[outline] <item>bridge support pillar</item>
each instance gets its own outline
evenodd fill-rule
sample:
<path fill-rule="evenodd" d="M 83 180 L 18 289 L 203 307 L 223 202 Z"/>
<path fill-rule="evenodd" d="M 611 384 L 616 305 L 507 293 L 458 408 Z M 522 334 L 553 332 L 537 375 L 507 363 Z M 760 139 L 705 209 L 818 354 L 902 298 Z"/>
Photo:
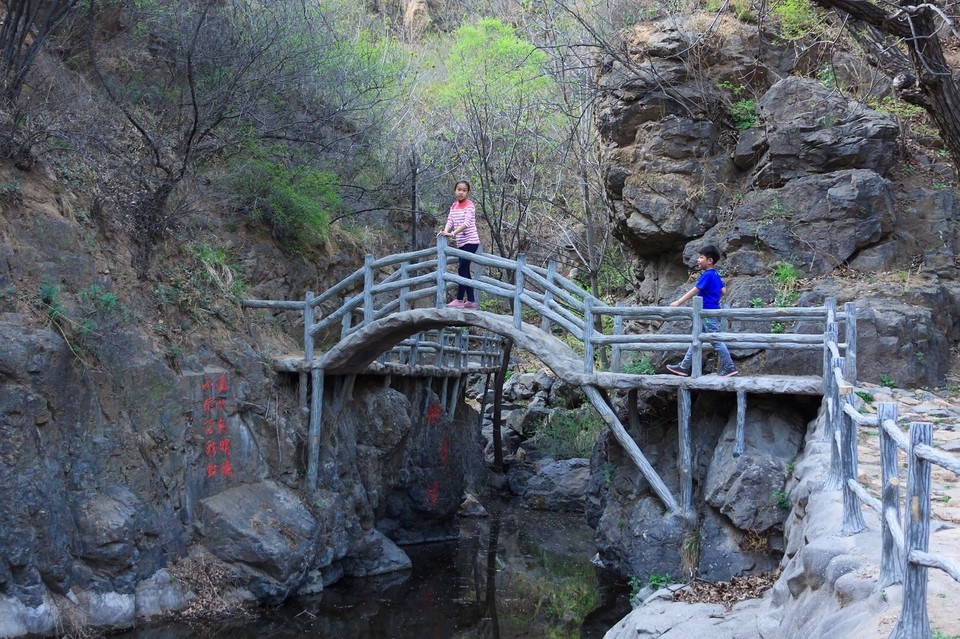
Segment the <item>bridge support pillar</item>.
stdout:
<path fill-rule="evenodd" d="M 636 443 L 625 429 L 599 389 L 591 385 L 583 385 L 583 391 L 611 430 L 617 440 L 648 482 L 653 490 L 672 514 L 681 512 L 680 506 L 665 484 L 642 453 Z"/>
<path fill-rule="evenodd" d="M 315 491 L 317 487 L 320 445 L 320 433 L 322 420 L 324 373 L 322 369 L 313 368 L 311 372 L 311 402 L 308 449 L 307 487 L 311 491 Z"/>
<path fill-rule="evenodd" d="M 680 498 L 683 515 L 690 518 L 694 510 L 693 505 L 692 448 L 691 425 L 691 393 L 689 389 L 681 388 L 678 391 L 678 427 L 679 431 L 678 444 L 679 448 L 678 457 L 678 466 L 680 489 Z"/>

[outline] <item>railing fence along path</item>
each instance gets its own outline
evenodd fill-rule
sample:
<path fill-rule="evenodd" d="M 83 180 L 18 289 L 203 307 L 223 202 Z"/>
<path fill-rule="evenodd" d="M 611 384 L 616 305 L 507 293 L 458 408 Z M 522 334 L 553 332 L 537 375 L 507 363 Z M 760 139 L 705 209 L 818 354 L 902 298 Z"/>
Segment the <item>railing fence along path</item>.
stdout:
<path fill-rule="evenodd" d="M 843 489 L 843 513 L 842 534 L 856 534 L 866 529 L 861 506 L 866 505 L 878 513 L 881 530 L 881 557 L 877 588 L 881 589 L 896 583 L 903 583 L 901 615 L 889 639 L 930 639 L 932 634 L 927 611 L 927 568 L 938 568 L 960 582 L 960 563 L 950 558 L 928 552 L 931 529 L 931 465 L 936 464 L 960 476 L 960 458 L 933 448 L 932 423 L 911 421 L 908 434 L 904 434 L 899 424 L 897 403 L 891 402 L 879 403 L 876 415 L 863 415 L 856 409 L 852 384 L 846 381 L 845 369 L 850 365 L 841 358 L 833 356 L 831 383 L 825 394 L 827 405 L 827 435 L 833 443 L 831 473 L 825 489 Z M 858 481 L 857 426 L 878 427 L 881 470 L 881 498 L 874 497 Z M 899 451 L 906 453 L 906 498 L 901 503 Z"/>

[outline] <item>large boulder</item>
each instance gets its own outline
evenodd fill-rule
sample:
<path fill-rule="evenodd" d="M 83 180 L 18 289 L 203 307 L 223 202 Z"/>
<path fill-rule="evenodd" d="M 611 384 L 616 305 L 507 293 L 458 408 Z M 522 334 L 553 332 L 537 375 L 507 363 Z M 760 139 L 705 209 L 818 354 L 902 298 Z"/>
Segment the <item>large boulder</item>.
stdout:
<path fill-rule="evenodd" d="M 758 402 L 747 409 L 744 427 L 744 453 L 738 457 L 734 456 L 736 417 L 732 414 L 714 450 L 704 488 L 704 497 L 707 503 L 716 508 L 741 530 L 762 533 L 782 525 L 788 511 L 788 504 L 783 488 L 788 475 L 788 466 L 801 450 L 806 425 L 801 415 L 786 413 L 777 404 Z"/>
<path fill-rule="evenodd" d="M 523 495 L 524 504 L 531 508 L 554 511 L 566 511 L 583 512 L 585 507 L 585 499 L 589 477 L 589 460 L 579 458 L 562 460 L 543 459 L 535 464 L 535 473 L 527 480 Z"/>
<path fill-rule="evenodd" d="M 366 533 L 361 544 L 364 552 L 356 552 L 342 562 L 345 574 L 355 577 L 365 577 L 374 576 L 411 568 L 412 564 L 407 554 L 388 538 L 376 529 L 372 529 Z"/>
<path fill-rule="evenodd" d="M 779 559 L 771 552 L 765 537 L 739 528 L 732 524 L 729 519 L 710 508 L 705 508 L 700 526 L 699 537 L 699 562 L 697 568 L 698 576 L 707 581 L 726 581 L 732 576 L 763 573 L 776 569 Z"/>
<path fill-rule="evenodd" d="M 214 556 L 239 568 L 247 578 L 246 588 L 261 600 L 279 603 L 297 589 L 314 560 L 319 529 L 316 519 L 292 491 L 270 480 L 263 482 L 235 487 L 201 501 L 199 528 L 203 544 Z"/>
<path fill-rule="evenodd" d="M 945 377 L 952 365 L 950 335 L 956 337 L 960 331 L 960 286 L 935 287 L 942 299 L 951 300 L 938 308 L 910 303 L 884 296 L 858 300 L 858 379 L 879 383 L 884 382 L 906 385 L 940 386 L 944 384 Z"/>
<path fill-rule="evenodd" d="M 791 76 L 776 83 L 757 102 L 757 112 L 766 125 L 766 152 L 759 161 L 753 179 L 762 187 L 779 187 L 791 180 L 811 174 L 858 168 L 885 174 L 895 162 L 899 127 L 889 115 L 869 108 L 859 102 L 845 97 L 815 80 Z"/>
<path fill-rule="evenodd" d="M 776 261 L 797 265 L 815 276 L 829 273 L 865 248 L 874 244 L 893 229 L 896 218 L 894 204 L 893 184 L 872 170 L 852 169 L 794 179 L 781 188 L 756 191 L 746 195 L 738 208 L 736 220 L 718 224 L 701 238 L 687 244 L 683 254 L 685 263 L 693 263 L 700 248 L 707 243 L 715 244 L 726 256 L 722 266 L 728 274 L 745 275 L 769 274 Z"/>

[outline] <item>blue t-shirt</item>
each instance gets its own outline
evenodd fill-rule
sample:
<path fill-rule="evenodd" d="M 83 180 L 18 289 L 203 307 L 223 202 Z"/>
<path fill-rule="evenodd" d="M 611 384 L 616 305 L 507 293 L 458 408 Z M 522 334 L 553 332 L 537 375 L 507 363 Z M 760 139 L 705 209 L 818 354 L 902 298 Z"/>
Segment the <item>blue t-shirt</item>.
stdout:
<path fill-rule="evenodd" d="M 721 290 L 724 286 L 721 278 L 715 269 L 708 269 L 701 274 L 695 285 L 699 292 L 699 296 L 703 298 L 703 309 L 720 309 Z"/>

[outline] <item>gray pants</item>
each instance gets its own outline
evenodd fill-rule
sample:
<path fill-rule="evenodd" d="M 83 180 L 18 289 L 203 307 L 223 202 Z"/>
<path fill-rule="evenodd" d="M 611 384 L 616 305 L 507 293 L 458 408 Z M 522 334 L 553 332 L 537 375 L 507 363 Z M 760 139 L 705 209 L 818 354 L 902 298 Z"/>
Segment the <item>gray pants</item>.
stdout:
<path fill-rule="evenodd" d="M 727 346 L 723 342 L 704 339 L 711 342 L 718 355 L 719 361 L 719 373 L 729 372 L 735 368 Z M 703 333 L 713 333 L 720 332 L 719 319 L 710 317 L 702 319 L 702 329 Z M 679 366 L 686 371 L 691 371 L 692 365 L 693 348 L 689 347 Z"/>

